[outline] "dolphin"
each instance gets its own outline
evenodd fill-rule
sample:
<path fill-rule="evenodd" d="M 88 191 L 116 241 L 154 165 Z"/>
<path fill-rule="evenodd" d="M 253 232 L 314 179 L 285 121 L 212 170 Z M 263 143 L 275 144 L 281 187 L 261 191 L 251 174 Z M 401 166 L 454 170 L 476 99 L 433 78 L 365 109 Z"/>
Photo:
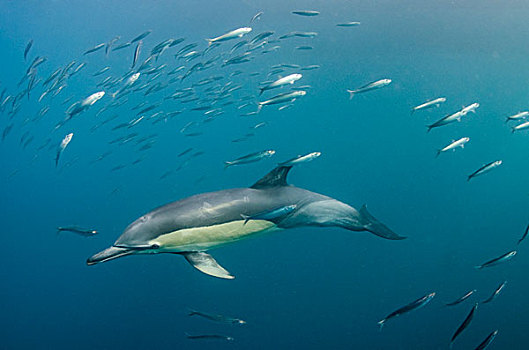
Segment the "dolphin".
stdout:
<path fill-rule="evenodd" d="M 359 210 L 330 197 L 287 184 L 287 175 L 293 166 L 278 166 L 250 187 L 230 189 L 196 195 L 170 203 L 153 210 L 131 223 L 112 246 L 88 258 L 87 264 L 92 265 L 129 255 L 144 254 L 170 253 L 182 255 L 194 267 L 205 274 L 224 279 L 232 279 L 235 277 L 221 266 L 207 251 L 257 234 L 304 226 L 339 227 L 352 231 L 367 231 L 384 238 L 392 240 L 400 240 L 406 238 L 398 235 L 370 214 L 365 205 Z"/>

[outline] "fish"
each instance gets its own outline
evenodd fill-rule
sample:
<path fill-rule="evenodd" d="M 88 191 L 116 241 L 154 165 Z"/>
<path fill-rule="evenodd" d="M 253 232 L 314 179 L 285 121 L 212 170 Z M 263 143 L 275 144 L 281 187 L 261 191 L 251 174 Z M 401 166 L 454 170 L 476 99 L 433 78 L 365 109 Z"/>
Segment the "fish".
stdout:
<path fill-rule="evenodd" d="M 299 50 L 311 50 L 314 48 L 311 46 L 298 46 L 294 49 Z"/>
<path fill-rule="evenodd" d="M 294 31 L 281 36 L 279 39 L 285 39 L 295 37 L 309 38 L 313 38 L 317 36 L 319 34 L 316 32 L 302 32 Z"/>
<path fill-rule="evenodd" d="M 385 318 L 378 322 L 380 329 L 381 330 L 387 321 L 393 318 L 409 312 L 415 310 L 424 306 L 430 302 L 436 294 L 434 291 L 394 311 L 385 317 Z"/>
<path fill-rule="evenodd" d="M 275 209 L 259 213 L 251 216 L 249 215 L 241 214 L 242 219 L 244 219 L 243 225 L 245 225 L 251 220 L 269 220 L 278 218 L 283 217 L 287 215 L 296 209 L 297 205 L 293 204 L 294 205 L 289 205 L 280 207 Z"/>
<path fill-rule="evenodd" d="M 279 167 L 275 168 L 248 188 L 237 188 L 199 194 L 165 205 L 145 214 L 127 226 L 123 233 L 110 247 L 95 254 L 87 259 L 87 265 L 93 265 L 132 255 L 167 253 L 182 255 L 192 266 L 201 272 L 214 277 L 233 280 L 233 275 L 220 265 L 207 251 L 214 248 L 262 233 L 304 226 L 339 227 L 352 231 L 366 231 L 383 238 L 391 240 L 401 240 L 405 238 L 395 233 L 371 214 L 365 205 L 358 210 L 333 198 L 290 185 L 287 181 L 287 176 L 292 167 Z M 266 220 L 250 220 L 245 226 L 241 214 L 250 216 L 295 204 L 296 208 L 287 215 Z"/>
<path fill-rule="evenodd" d="M 453 306 L 459 304 L 467 299 L 473 294 L 477 291 L 475 290 L 471 290 L 453 302 L 451 302 L 444 305 L 449 306 Z"/>
<path fill-rule="evenodd" d="M 343 27 L 351 27 L 358 26 L 362 23 L 361 22 L 353 21 L 349 22 L 345 22 L 336 24 L 336 26 Z"/>
<path fill-rule="evenodd" d="M 131 69 L 133 69 L 139 57 L 141 50 L 143 42 L 140 40 L 137 45 L 134 52 L 133 59 L 131 67 Z"/>
<path fill-rule="evenodd" d="M 436 156 L 436 157 L 440 155 L 443 152 L 445 152 L 449 150 L 454 150 L 458 147 L 464 148 L 465 144 L 470 141 L 470 138 L 468 137 L 464 137 L 457 140 L 453 140 L 450 144 L 437 151 Z"/>
<path fill-rule="evenodd" d="M 483 304 L 492 302 L 500 293 L 506 285 L 508 281 L 504 281 L 497 287 L 490 297 L 485 300 L 482 302 Z"/>
<path fill-rule="evenodd" d="M 263 12 L 259 12 L 255 15 L 254 15 L 250 21 L 250 24 L 255 21 L 260 19 L 263 14 Z"/>
<path fill-rule="evenodd" d="M 261 151 L 249 154 L 231 161 L 225 161 L 224 164 L 225 164 L 225 168 L 235 165 L 247 164 L 249 163 L 256 162 L 264 158 L 267 158 L 272 156 L 276 153 L 275 152 L 274 150 L 264 150 L 266 151 Z"/>
<path fill-rule="evenodd" d="M 306 95 L 306 91 L 302 90 L 298 91 L 283 93 L 275 96 L 266 101 L 258 102 L 258 106 L 257 113 L 261 110 L 263 106 L 267 105 L 271 105 L 283 103 L 288 102 L 293 102 L 298 98 Z"/>
<path fill-rule="evenodd" d="M 464 115 L 468 114 L 469 113 L 475 113 L 477 108 L 480 106 L 479 103 L 473 103 L 470 105 L 465 107 L 464 106 L 460 112 Z"/>
<path fill-rule="evenodd" d="M 441 103 L 447 102 L 446 101 L 447 99 L 443 97 L 442 97 L 432 100 L 428 101 L 421 104 L 412 108 L 411 112 L 412 114 L 417 111 L 429 109 L 437 107 L 439 107 Z"/>
<path fill-rule="evenodd" d="M 188 315 L 189 316 L 199 316 L 215 322 L 230 324 L 246 324 L 246 321 L 242 320 L 242 319 L 230 317 L 218 314 L 212 314 L 191 309 L 190 308 Z"/>
<path fill-rule="evenodd" d="M 525 230 L 524 233 L 520 239 L 519 239 L 517 244 L 520 244 L 527 236 L 529 232 L 529 225 L 527 225 Z"/>
<path fill-rule="evenodd" d="M 516 249 L 512 251 L 508 252 L 500 256 L 475 267 L 477 269 L 483 269 L 483 268 L 495 266 L 502 263 L 511 260 L 517 253 Z"/>
<path fill-rule="evenodd" d="M 117 51 L 128 47 L 132 45 L 132 42 L 126 42 L 124 43 L 123 43 L 113 47 L 112 50 L 113 51 Z"/>
<path fill-rule="evenodd" d="M 529 128 L 529 121 L 522 123 L 517 125 L 513 127 L 512 128 L 512 133 L 514 133 L 516 131 L 523 130 Z"/>
<path fill-rule="evenodd" d="M 110 66 L 107 66 L 103 68 L 92 74 L 92 76 L 98 76 L 106 72 L 110 69 Z"/>
<path fill-rule="evenodd" d="M 216 339 L 220 340 L 233 341 L 234 339 L 233 337 L 229 336 L 214 334 L 193 335 L 186 334 L 188 335 L 186 335 L 188 339 L 196 340 L 199 339 Z"/>
<path fill-rule="evenodd" d="M 478 306 L 478 303 L 475 303 L 475 304 L 465 319 L 462 323 L 457 329 L 453 335 L 450 342 L 450 348 L 452 348 L 452 346 L 457 337 L 469 326 L 473 318 Z"/>
<path fill-rule="evenodd" d="M 97 230 L 90 229 L 86 229 L 74 226 L 71 226 L 67 227 L 57 227 L 57 231 L 58 233 L 65 232 L 70 232 L 78 234 L 87 237 L 91 237 L 98 234 Z"/>
<path fill-rule="evenodd" d="M 24 60 L 26 60 L 29 52 L 30 50 L 33 45 L 33 41 L 34 40 L 30 39 L 27 44 L 24 51 Z"/>
<path fill-rule="evenodd" d="M 102 44 L 99 44 L 90 49 L 89 49 L 82 54 L 85 55 L 86 55 L 97 51 L 101 49 L 107 44 L 103 43 L 100 43 Z"/>
<path fill-rule="evenodd" d="M 320 68 L 320 65 L 310 65 L 308 66 L 302 67 L 301 70 L 304 71 L 318 69 Z"/>
<path fill-rule="evenodd" d="M 296 74 L 291 74 L 266 85 L 266 86 L 260 88 L 260 96 L 264 91 L 290 84 L 293 84 L 298 80 L 302 78 L 302 74 L 294 73 Z"/>
<path fill-rule="evenodd" d="M 272 31 L 265 31 L 255 36 L 249 43 L 251 45 L 253 45 L 260 41 L 261 41 L 271 36 L 276 32 Z M 244 41 L 240 41 L 243 43 L 244 43 Z M 235 45 L 234 46 L 235 48 Z M 233 48 L 232 49 L 233 51 Z"/>
<path fill-rule="evenodd" d="M 73 133 L 69 133 L 64 137 L 59 146 L 58 149 L 55 160 L 56 168 L 58 165 L 59 159 L 62 153 L 71 141 L 73 137 Z"/>
<path fill-rule="evenodd" d="M 213 43 L 227 41 L 233 39 L 240 38 L 246 34 L 252 31 L 252 28 L 248 27 L 242 27 L 229 32 L 214 38 L 210 39 L 206 39 L 206 42 L 207 40 L 209 46 L 213 44 Z"/>
<path fill-rule="evenodd" d="M 95 93 L 94 93 L 89 96 L 83 100 L 79 102 L 79 101 L 73 104 L 67 111 L 69 118 L 71 118 L 76 115 L 86 110 L 91 106 L 97 102 L 99 100 L 105 95 L 105 91 L 100 91 Z"/>
<path fill-rule="evenodd" d="M 468 176 L 467 181 L 469 181 L 473 178 L 475 177 L 486 173 L 501 165 L 502 164 L 502 160 L 497 160 L 492 162 L 491 162 L 484 165 L 474 172 Z"/>
<path fill-rule="evenodd" d="M 432 124 L 427 126 L 428 133 L 431 129 L 446 125 L 457 121 L 457 122 L 461 121 L 461 119 L 465 114 L 464 115 L 462 111 L 457 111 L 457 112 L 446 116 L 438 120 Z"/>
<path fill-rule="evenodd" d="M 476 350 L 485 350 L 492 342 L 495 338 L 498 333 L 498 330 L 496 330 L 492 332 L 483 340 L 483 342 L 478 345 L 479 346 L 474 349 Z"/>
<path fill-rule="evenodd" d="M 120 36 L 117 36 L 115 37 L 107 43 L 106 42 L 105 50 L 105 54 L 107 57 L 109 53 L 114 44 L 120 39 Z"/>
<path fill-rule="evenodd" d="M 321 156 L 321 152 L 314 152 L 304 155 L 298 155 L 298 156 L 281 163 L 278 164 L 281 166 L 290 166 L 311 161 Z"/>
<path fill-rule="evenodd" d="M 381 88 L 386 86 L 390 84 L 392 81 L 391 79 L 382 79 L 380 80 L 374 81 L 367 84 L 359 88 L 352 90 L 347 89 L 347 92 L 349 92 L 349 99 L 353 98 L 355 94 L 361 93 Z"/>
<path fill-rule="evenodd" d="M 296 11 L 292 11 L 292 14 L 294 14 L 302 16 L 306 16 L 310 17 L 319 15 L 320 13 L 321 12 L 310 10 L 298 10 Z"/>
<path fill-rule="evenodd" d="M 147 30 L 136 37 L 130 41 L 131 44 L 135 42 L 139 41 L 143 39 L 152 33 L 152 30 Z"/>
<path fill-rule="evenodd" d="M 508 116 L 506 119 L 506 123 L 512 120 L 515 120 L 527 118 L 529 115 L 529 111 L 523 111 L 511 116 Z"/>

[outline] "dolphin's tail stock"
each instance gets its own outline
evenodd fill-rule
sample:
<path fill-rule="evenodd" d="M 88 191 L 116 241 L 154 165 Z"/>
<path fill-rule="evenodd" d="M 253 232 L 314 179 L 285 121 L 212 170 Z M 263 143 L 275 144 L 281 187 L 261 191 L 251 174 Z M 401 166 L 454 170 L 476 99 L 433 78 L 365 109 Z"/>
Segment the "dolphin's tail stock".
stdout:
<path fill-rule="evenodd" d="M 359 211 L 360 215 L 361 222 L 364 223 L 364 229 L 378 236 L 386 239 L 395 240 L 401 240 L 407 238 L 398 235 L 389 228 L 384 224 L 378 220 L 368 212 L 366 205 L 363 205 Z"/>

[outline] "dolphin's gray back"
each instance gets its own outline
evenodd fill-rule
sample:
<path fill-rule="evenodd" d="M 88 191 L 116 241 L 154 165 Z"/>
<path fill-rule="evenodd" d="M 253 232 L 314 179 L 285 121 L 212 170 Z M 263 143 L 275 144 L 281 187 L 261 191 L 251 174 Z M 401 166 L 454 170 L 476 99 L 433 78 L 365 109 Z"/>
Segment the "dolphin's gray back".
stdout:
<path fill-rule="evenodd" d="M 303 207 L 315 202 L 333 200 L 329 197 L 303 189 L 292 186 L 280 186 L 262 189 L 246 188 L 238 188 L 200 194 L 167 204 L 152 211 L 138 219 L 128 226 L 123 235 L 118 238 L 115 244 L 141 244 L 163 234 L 183 229 L 216 225 L 242 219 L 241 215 L 252 216 L 279 208 L 291 205 L 297 205 L 293 215 Z M 290 222 L 287 226 L 291 227 L 306 224 L 306 216 L 300 220 L 298 214 L 298 220 Z M 281 221 L 286 220 L 287 218 L 277 218 L 275 224 L 282 228 Z M 141 231 L 134 228 L 142 226 Z"/>

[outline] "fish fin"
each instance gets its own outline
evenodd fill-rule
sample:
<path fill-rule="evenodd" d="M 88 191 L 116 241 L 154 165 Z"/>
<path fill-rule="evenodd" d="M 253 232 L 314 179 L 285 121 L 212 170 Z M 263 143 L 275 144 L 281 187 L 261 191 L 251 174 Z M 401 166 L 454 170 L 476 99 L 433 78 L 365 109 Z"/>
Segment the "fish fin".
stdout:
<path fill-rule="evenodd" d="M 510 132 L 514 133 L 516 131 L 515 127 L 510 128 L 513 130 Z"/>
<path fill-rule="evenodd" d="M 208 47 L 212 45 L 213 41 L 212 39 L 205 39 L 208 43 Z"/>
<path fill-rule="evenodd" d="M 215 277 L 226 279 L 234 279 L 235 277 L 222 267 L 217 262 L 212 256 L 204 252 L 185 252 L 187 253 L 182 253 L 188 262 L 194 267 L 205 274 Z"/>
<path fill-rule="evenodd" d="M 259 95 L 261 96 L 265 90 L 265 88 L 260 88 L 260 92 Z"/>
<path fill-rule="evenodd" d="M 461 144 L 461 148 L 465 149 L 463 148 L 465 148 L 465 144 Z M 454 148 L 454 150 L 455 150 L 455 149 Z"/>
<path fill-rule="evenodd" d="M 287 177 L 288 173 L 293 166 L 278 166 L 271 171 L 255 183 L 249 188 L 256 189 L 260 189 L 273 187 L 286 186 L 288 185 L 287 181 Z"/>
<path fill-rule="evenodd" d="M 242 214 L 240 214 L 242 219 L 244 220 L 243 226 L 244 224 L 245 226 L 250 219 L 250 216 Z"/>
<path fill-rule="evenodd" d="M 400 236 L 395 233 L 385 225 L 379 221 L 369 213 L 365 204 L 364 204 L 359 211 L 361 217 L 361 221 L 365 223 L 364 225 L 364 229 L 380 237 L 392 240 L 401 240 L 407 237 Z"/>
<path fill-rule="evenodd" d="M 355 91 L 353 90 L 347 90 L 347 91 L 349 94 L 349 100 L 350 100 L 354 97 Z"/>

